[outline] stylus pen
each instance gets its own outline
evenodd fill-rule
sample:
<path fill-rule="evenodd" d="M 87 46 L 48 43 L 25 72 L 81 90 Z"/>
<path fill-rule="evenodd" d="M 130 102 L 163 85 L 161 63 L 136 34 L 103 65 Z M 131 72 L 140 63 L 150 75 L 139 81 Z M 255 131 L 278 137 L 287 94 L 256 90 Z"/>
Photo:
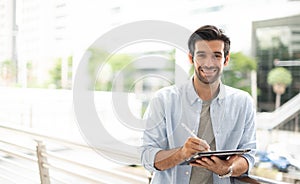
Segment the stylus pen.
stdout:
<path fill-rule="evenodd" d="M 184 129 L 189 132 L 191 136 L 195 138 L 200 138 L 192 131 L 183 123 L 180 124 L 184 127 L 182 128 L 186 128 Z M 201 140 L 203 141 L 209 146 L 206 141 L 207 140 Z M 209 147 L 206 151 L 211 151 Z"/>
<path fill-rule="evenodd" d="M 184 129 L 189 132 L 192 137 L 198 138 L 198 136 L 192 131 L 183 123 L 180 124 L 184 127 L 182 128 L 186 128 Z"/>

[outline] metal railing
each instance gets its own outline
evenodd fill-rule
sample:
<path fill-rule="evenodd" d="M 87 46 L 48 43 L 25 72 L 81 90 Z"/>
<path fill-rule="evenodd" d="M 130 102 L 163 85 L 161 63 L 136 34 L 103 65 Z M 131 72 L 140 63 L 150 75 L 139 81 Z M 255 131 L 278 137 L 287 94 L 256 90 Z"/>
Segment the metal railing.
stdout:
<path fill-rule="evenodd" d="M 139 169 L 143 172 L 132 172 L 116 169 L 104 169 L 88 163 L 76 160 L 69 155 L 75 151 L 93 151 L 89 146 L 62 139 L 40 134 L 28 129 L 3 123 L 0 123 L 0 168 L 2 172 L 0 172 L 0 183 L 39 183 L 43 184 L 58 183 L 128 183 L 132 184 L 137 183 L 149 183 L 151 176 L 144 172 L 143 167 Z M 253 176 L 249 176 L 240 179 L 247 183 L 283 184 L 284 182 L 275 181 L 261 177 Z M 52 150 L 46 150 L 45 141 L 49 144 L 56 143 Z M 127 155 L 132 160 L 133 155 Z M 82 157 L 86 157 L 88 156 L 82 153 Z M 66 151 L 68 153 L 61 154 Z"/>
<path fill-rule="evenodd" d="M 249 176 L 242 177 L 238 180 L 248 183 L 255 184 L 287 184 L 286 182 L 282 182 L 276 181 L 269 179 L 261 177 L 251 175 Z"/>
<path fill-rule="evenodd" d="M 0 183 L 40 183 L 44 184 L 57 183 L 148 183 L 148 180 L 146 172 L 130 173 L 126 170 L 122 170 L 117 168 L 109 168 L 105 169 L 97 166 L 80 161 L 76 158 L 71 158 L 73 153 L 77 151 L 82 152 L 82 157 L 87 156 L 83 153 L 94 152 L 89 146 L 45 135 L 42 135 L 31 130 L 18 126 L 14 126 L 3 123 L 0 123 L 0 171 Z M 46 150 L 45 142 L 52 144 L 54 146 L 53 150 Z M 68 153 L 61 154 L 66 151 Z M 129 154 L 128 157 L 132 157 Z"/>
<path fill-rule="evenodd" d="M 271 130 L 277 127 L 279 127 L 286 123 L 290 120 L 295 119 L 295 132 L 299 131 L 298 123 L 299 121 L 298 117 L 300 112 L 300 105 L 299 107 L 300 99 L 300 93 L 298 94 L 273 112 L 266 112 L 258 113 L 256 117 L 257 127 L 257 128 L 265 130 Z"/>

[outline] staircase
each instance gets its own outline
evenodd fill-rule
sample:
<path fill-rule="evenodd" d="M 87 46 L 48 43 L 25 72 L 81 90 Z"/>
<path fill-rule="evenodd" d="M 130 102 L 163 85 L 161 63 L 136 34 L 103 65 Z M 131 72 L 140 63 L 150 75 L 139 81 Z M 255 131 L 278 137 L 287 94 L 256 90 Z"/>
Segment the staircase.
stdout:
<path fill-rule="evenodd" d="M 257 129 L 266 130 L 271 130 L 282 126 L 288 122 L 293 119 L 295 119 L 295 131 L 299 131 L 299 127 L 298 126 L 299 122 L 300 104 L 300 93 L 294 97 L 290 100 L 274 111 L 272 112 L 265 112 L 257 113 L 256 119 Z"/>

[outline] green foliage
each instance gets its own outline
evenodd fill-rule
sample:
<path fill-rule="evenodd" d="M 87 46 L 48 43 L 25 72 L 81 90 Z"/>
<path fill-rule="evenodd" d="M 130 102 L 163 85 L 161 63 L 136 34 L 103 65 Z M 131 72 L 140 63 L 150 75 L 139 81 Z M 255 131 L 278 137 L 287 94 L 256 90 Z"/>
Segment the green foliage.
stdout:
<path fill-rule="evenodd" d="M 55 85 L 55 88 L 60 89 L 62 88 L 61 84 L 61 80 L 62 76 L 61 77 L 62 65 L 61 67 L 62 63 L 62 58 L 57 58 L 54 63 L 54 66 L 49 72 L 51 79 L 50 78 L 50 83 Z"/>
<path fill-rule="evenodd" d="M 240 52 L 236 52 L 238 53 L 233 53 L 230 55 L 230 59 L 229 66 L 231 69 L 231 70 L 235 71 L 244 72 L 248 72 L 252 70 L 256 70 L 257 66 L 256 61 L 252 58 L 247 56 Z"/>
<path fill-rule="evenodd" d="M 1 63 L 1 67 L 5 67 L 13 69 L 15 65 L 11 60 L 6 60 L 2 62 Z"/>
<path fill-rule="evenodd" d="M 95 48 L 90 48 L 92 49 L 89 49 L 90 54 L 88 68 L 92 83 L 93 82 L 95 81 L 90 88 L 96 90 L 107 91 L 111 90 L 113 84 L 112 77 L 117 75 L 120 72 L 125 75 L 122 77 L 125 79 L 123 88 L 128 91 L 131 87 L 133 80 L 133 76 L 131 76 L 133 68 L 130 64 L 132 62 L 133 58 L 133 57 L 127 54 L 113 54 L 111 55 L 107 52 L 103 50 Z M 102 80 L 103 77 L 106 78 L 112 78 L 108 81 L 106 80 Z M 111 77 L 107 76 L 102 76 L 105 75 L 110 75 Z"/>
<path fill-rule="evenodd" d="M 34 66 L 32 61 L 31 60 L 26 62 L 27 78 L 27 87 L 38 87 L 36 83 L 37 83 L 37 79 L 34 75 L 33 73 L 34 69 Z"/>
<path fill-rule="evenodd" d="M 17 72 L 15 63 L 13 61 L 9 60 L 6 60 L 2 62 L 0 66 L 0 72 L 2 80 L 7 84 L 5 85 L 10 85 L 14 83 L 15 81 Z"/>
<path fill-rule="evenodd" d="M 111 67 L 113 72 L 119 71 L 123 69 L 123 68 L 128 66 L 131 62 L 133 58 L 131 58 L 133 57 L 127 54 L 118 54 L 116 55 L 112 55 L 114 56 L 110 57 L 108 61 Z"/>
<path fill-rule="evenodd" d="M 170 72 L 175 72 L 175 49 L 168 51 L 150 52 L 130 54 L 122 53 L 121 54 L 115 53 L 111 54 L 103 50 L 96 48 L 89 48 L 88 72 L 90 77 L 91 86 L 88 88 L 103 91 L 111 91 L 113 86 L 117 88 L 125 92 L 132 92 L 135 87 L 135 82 L 137 79 L 138 75 L 143 75 L 143 72 L 148 72 L 142 68 L 140 71 L 139 66 L 135 65 L 134 59 L 141 55 L 157 55 L 157 54 L 166 56 L 170 60 L 172 64 L 164 67 L 163 70 Z M 150 68 L 150 70 L 156 70 L 151 68 Z"/>
<path fill-rule="evenodd" d="M 276 67 L 278 68 L 273 68 L 268 74 L 267 81 L 269 85 L 279 84 L 283 84 L 287 86 L 291 84 L 292 80 L 292 76 L 290 71 L 285 68 L 281 67 Z"/>
<path fill-rule="evenodd" d="M 230 58 L 229 64 L 226 69 L 226 67 L 225 66 L 223 77 L 223 82 L 227 85 L 246 91 L 251 94 L 251 89 L 250 72 L 257 69 L 257 65 L 255 60 L 252 58 L 247 56 L 240 52 L 236 52 L 238 53 L 231 53 Z"/>
<path fill-rule="evenodd" d="M 171 61 L 175 63 L 175 59 L 176 49 L 172 49 L 168 54 L 168 55 L 170 59 L 170 61 Z"/>
<path fill-rule="evenodd" d="M 95 48 L 91 48 L 88 50 L 89 54 L 88 71 L 88 72 L 90 75 L 92 81 L 96 81 L 95 80 L 97 73 L 98 69 L 98 65 L 105 63 L 105 61 L 109 54 L 106 52 L 102 50 Z"/>
<path fill-rule="evenodd" d="M 72 71 L 73 61 L 73 57 L 71 56 L 69 56 L 67 62 L 68 60 L 68 70 L 69 68 L 68 73 L 68 79 L 72 80 Z"/>
<path fill-rule="evenodd" d="M 191 65 L 189 72 L 189 75 L 192 76 L 194 72 L 195 68 L 194 65 Z"/>
<path fill-rule="evenodd" d="M 130 91 L 134 80 L 134 76 L 132 76 L 134 70 L 132 65 L 131 64 L 133 57 L 127 54 L 116 54 L 109 57 L 108 57 L 107 61 L 103 64 L 107 65 L 106 68 L 110 68 L 111 72 L 110 74 L 106 72 L 106 75 L 110 75 L 111 79 L 107 82 L 101 82 L 101 74 L 106 71 L 99 71 L 100 79 L 98 75 L 97 81 L 94 87 L 98 90 L 108 90 L 110 91 L 114 83 L 115 86 L 117 81 L 112 81 L 117 77 L 118 79 L 119 75 L 123 74 L 122 75 L 119 79 L 124 81 L 123 85 L 122 87 L 124 91 Z"/>

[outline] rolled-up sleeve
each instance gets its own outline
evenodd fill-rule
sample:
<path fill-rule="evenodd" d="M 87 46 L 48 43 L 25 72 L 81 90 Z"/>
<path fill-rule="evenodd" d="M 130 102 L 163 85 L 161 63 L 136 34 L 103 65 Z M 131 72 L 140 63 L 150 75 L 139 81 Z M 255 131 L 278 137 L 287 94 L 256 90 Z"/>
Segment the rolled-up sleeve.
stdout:
<path fill-rule="evenodd" d="M 163 105 L 162 100 L 161 100 L 156 95 L 156 97 L 152 99 L 145 113 L 144 118 L 144 119 L 146 123 L 146 127 L 144 131 L 143 138 L 142 137 L 143 144 L 140 149 L 141 159 L 142 164 L 145 168 L 151 172 L 155 171 L 159 171 L 155 168 L 154 164 L 156 155 L 159 151 L 167 148 L 168 142 L 166 134 L 166 130 L 165 119 L 163 109 Z"/>
<path fill-rule="evenodd" d="M 160 171 L 156 169 L 154 165 L 155 159 L 156 154 L 162 149 L 158 148 L 149 148 L 149 147 L 145 149 L 143 149 L 141 156 L 143 157 L 141 158 L 142 164 L 144 167 L 145 168 L 150 172 Z"/>
<path fill-rule="evenodd" d="M 250 172 L 254 165 L 255 161 L 255 156 L 257 147 L 256 146 L 256 128 L 255 117 L 256 113 L 254 105 L 252 100 L 248 95 L 248 97 L 244 106 L 246 118 L 244 132 L 244 134 L 241 141 L 242 148 L 251 148 L 251 151 L 248 153 L 243 155 L 244 157 L 247 161 L 249 165 L 247 173 L 244 174 L 251 174 L 248 172 Z"/>
<path fill-rule="evenodd" d="M 249 168 L 248 166 L 248 168 L 247 173 L 246 171 L 245 175 L 249 175 L 251 170 L 253 167 L 255 162 L 255 158 L 254 158 L 253 154 L 244 154 L 243 157 L 247 160 Z M 254 152 L 256 151 L 252 150 L 253 153 L 256 153 Z"/>

